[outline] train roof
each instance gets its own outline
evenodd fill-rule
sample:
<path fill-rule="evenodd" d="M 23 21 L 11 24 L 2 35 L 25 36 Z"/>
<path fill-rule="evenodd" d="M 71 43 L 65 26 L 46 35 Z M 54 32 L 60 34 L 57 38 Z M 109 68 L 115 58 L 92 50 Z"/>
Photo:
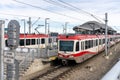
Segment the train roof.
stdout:
<path fill-rule="evenodd" d="M 97 22 L 98 21 L 89 21 L 81 25 L 76 26 L 72 29 L 76 31 L 81 29 L 82 31 L 82 29 L 85 30 L 93 31 L 93 29 L 96 30 L 100 30 L 101 29 L 105 30 L 105 24 Z M 108 27 L 108 31 L 111 31 L 116 32 L 114 29 L 109 26 Z"/>
<path fill-rule="evenodd" d="M 45 34 L 25 34 L 25 38 L 39 38 L 43 37 L 44 38 L 49 36 Z M 20 38 L 24 38 L 24 34 L 20 34 Z M 6 33 L 5 38 L 7 38 L 8 37 Z"/>
<path fill-rule="evenodd" d="M 100 38 L 105 38 L 105 35 L 89 35 L 77 34 L 73 34 L 71 35 L 59 35 L 58 39 L 61 40 L 78 40 L 87 39 Z M 109 37 L 113 35 L 108 35 Z"/>
<path fill-rule="evenodd" d="M 97 36 L 95 35 L 86 35 L 77 34 L 73 35 L 59 35 L 58 39 L 65 40 L 63 39 L 70 40 L 78 40 L 90 38 L 97 38 Z"/>

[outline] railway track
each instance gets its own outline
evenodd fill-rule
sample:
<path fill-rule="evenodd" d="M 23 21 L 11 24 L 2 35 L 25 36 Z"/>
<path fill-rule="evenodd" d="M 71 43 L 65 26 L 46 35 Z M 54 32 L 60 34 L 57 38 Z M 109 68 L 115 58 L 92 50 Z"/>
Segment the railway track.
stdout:
<path fill-rule="evenodd" d="M 42 74 L 38 76 L 33 79 L 30 80 L 55 80 L 62 74 L 63 74 L 71 69 L 71 67 L 64 66 L 64 67 L 60 65 L 58 66 L 57 66 L 53 68 Z"/>
<path fill-rule="evenodd" d="M 72 65 L 68 66 L 62 66 L 60 65 L 53 68 L 38 76 L 30 80 L 61 80 L 65 77 L 67 76 L 68 78 L 68 75 L 74 74 L 75 72 L 81 68 L 81 66 L 83 66 L 91 62 L 93 62 L 91 61 L 97 57 L 105 55 L 103 54 L 105 53 L 102 53 L 98 54 L 90 58 L 83 62 L 76 65 L 70 66 Z M 85 66 L 85 68 L 89 70 L 89 71 L 92 70 L 91 66 Z"/>
<path fill-rule="evenodd" d="M 30 80 L 62 80 L 62 77 L 64 77 L 71 73 L 73 73 L 78 69 L 79 69 L 81 65 L 85 65 L 83 64 L 89 61 L 96 56 L 97 56 L 101 55 L 99 54 L 97 55 L 96 55 L 92 57 L 81 63 L 74 65 L 76 64 L 65 66 L 59 65 L 50 69 L 38 76 Z M 90 68 L 88 65 L 87 68 Z"/>

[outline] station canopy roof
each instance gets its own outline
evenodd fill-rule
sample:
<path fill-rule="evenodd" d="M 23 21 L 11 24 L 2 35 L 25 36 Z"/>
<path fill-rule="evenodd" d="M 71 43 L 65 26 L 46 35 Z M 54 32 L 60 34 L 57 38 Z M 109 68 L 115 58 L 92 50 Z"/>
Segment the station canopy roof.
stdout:
<path fill-rule="evenodd" d="M 73 30 L 77 31 L 82 30 L 87 30 L 91 31 L 96 30 L 101 30 L 99 29 L 105 30 L 105 24 L 100 23 L 96 21 L 89 21 L 81 25 L 79 25 L 74 27 Z M 116 32 L 114 29 L 109 26 L 108 27 L 108 31 L 111 31 Z"/>

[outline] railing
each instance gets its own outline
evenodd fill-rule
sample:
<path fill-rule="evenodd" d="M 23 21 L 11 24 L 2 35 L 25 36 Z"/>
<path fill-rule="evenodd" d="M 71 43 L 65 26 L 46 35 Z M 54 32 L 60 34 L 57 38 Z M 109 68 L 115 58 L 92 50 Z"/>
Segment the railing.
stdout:
<path fill-rule="evenodd" d="M 107 73 L 101 80 L 120 80 L 120 60 L 119 60 L 112 69 L 108 72 Z"/>
<path fill-rule="evenodd" d="M 25 58 L 20 62 L 19 66 L 25 65 L 24 66 L 24 68 L 26 68 L 30 65 L 26 62 L 33 61 L 34 59 L 34 51 L 30 52 L 27 53 L 29 54 L 25 55 Z"/>
<path fill-rule="evenodd" d="M 16 56 L 20 58 L 22 57 L 23 58 L 19 60 L 19 66 L 20 70 L 19 68 L 20 71 L 18 72 L 22 72 L 19 74 L 23 73 L 24 75 L 24 70 L 25 72 L 28 68 L 28 66 L 29 68 L 31 64 L 34 60 L 35 59 L 40 59 L 40 58 L 44 60 L 45 59 L 50 57 L 48 56 L 52 56 L 56 54 L 57 49 L 55 47 L 51 48 L 51 49 L 47 47 L 48 51 L 47 49 L 48 53 L 47 54 L 45 49 L 38 48 L 21 48 L 17 51 L 16 52 Z M 24 50 L 26 49 L 26 51 Z"/>
<path fill-rule="evenodd" d="M 20 70 L 19 68 L 20 71 L 19 72 L 22 72 L 24 75 L 24 71 L 26 71 L 29 66 L 30 68 L 31 63 L 33 62 L 35 58 L 38 58 L 37 53 L 38 55 L 38 53 L 37 49 L 26 48 L 29 50 L 26 52 L 25 53 L 22 49 L 19 53 L 20 55 L 20 53 L 25 55 L 21 55 L 25 58 L 22 59 L 22 61 L 20 61 L 19 66 Z M 18 52 L 17 51 L 17 53 L 18 53 Z M 19 55 L 18 54 L 18 56 L 19 56 Z M 21 74 L 22 73 L 20 73 L 20 74 Z"/>

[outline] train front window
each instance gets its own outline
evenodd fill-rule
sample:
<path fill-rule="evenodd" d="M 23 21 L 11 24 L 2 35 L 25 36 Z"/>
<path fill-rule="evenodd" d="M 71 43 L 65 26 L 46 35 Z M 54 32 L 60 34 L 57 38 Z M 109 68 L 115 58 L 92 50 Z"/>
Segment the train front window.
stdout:
<path fill-rule="evenodd" d="M 60 51 L 73 51 L 73 49 L 74 41 L 60 41 L 59 48 Z"/>

